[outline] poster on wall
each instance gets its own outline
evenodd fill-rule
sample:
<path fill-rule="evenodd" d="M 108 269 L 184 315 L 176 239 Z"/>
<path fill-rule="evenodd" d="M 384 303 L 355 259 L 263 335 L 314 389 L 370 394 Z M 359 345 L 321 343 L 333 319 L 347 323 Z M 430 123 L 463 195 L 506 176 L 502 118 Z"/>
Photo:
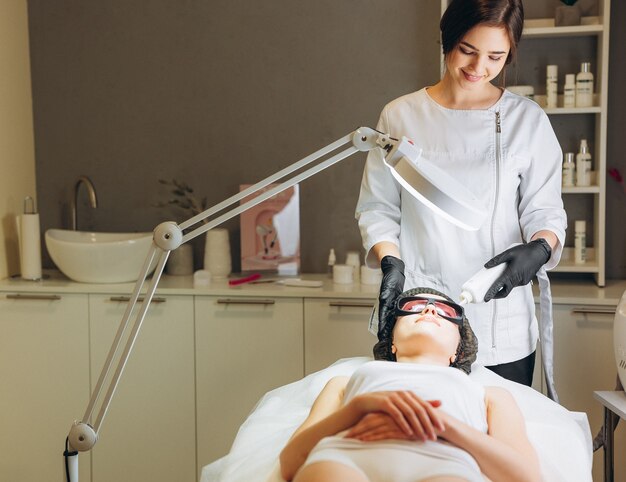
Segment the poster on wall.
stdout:
<path fill-rule="evenodd" d="M 241 269 L 246 272 L 253 271 L 273 271 L 283 274 L 297 274 L 300 269 L 300 240 L 299 185 L 295 186 L 275 195 L 244 212 L 240 215 L 241 231 Z M 241 200 L 242 204 L 277 186 L 277 184 L 271 184 L 265 188 Z M 250 184 L 239 185 L 241 191 L 251 186 Z"/>

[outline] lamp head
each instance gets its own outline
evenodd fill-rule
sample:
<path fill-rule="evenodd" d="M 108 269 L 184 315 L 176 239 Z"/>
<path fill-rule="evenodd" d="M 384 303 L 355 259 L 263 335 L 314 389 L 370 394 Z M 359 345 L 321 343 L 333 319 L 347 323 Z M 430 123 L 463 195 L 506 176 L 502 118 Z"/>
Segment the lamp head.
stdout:
<path fill-rule="evenodd" d="M 421 150 L 404 137 L 383 160 L 398 183 L 415 198 L 437 214 L 460 228 L 471 231 L 479 229 L 487 217 L 488 211 L 480 200 L 462 184 L 442 169 L 421 157 Z M 381 157 L 383 151 L 378 150 Z"/>

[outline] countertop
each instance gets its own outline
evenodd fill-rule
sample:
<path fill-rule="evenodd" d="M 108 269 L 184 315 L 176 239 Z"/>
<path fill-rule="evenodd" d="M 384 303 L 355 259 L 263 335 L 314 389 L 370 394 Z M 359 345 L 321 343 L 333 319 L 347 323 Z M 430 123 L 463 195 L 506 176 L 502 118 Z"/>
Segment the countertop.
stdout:
<path fill-rule="evenodd" d="M 334 298 L 375 300 L 378 294 L 378 286 L 360 284 L 342 285 L 333 283 L 329 276 L 324 274 L 301 274 L 300 278 L 306 280 L 321 280 L 324 286 L 316 288 L 284 286 L 276 283 L 246 284 L 230 287 L 225 279 L 213 279 L 210 286 L 193 288 L 193 276 L 163 276 L 155 293 L 162 295 L 204 295 L 225 296 Z M 76 293 L 131 294 L 135 283 L 104 284 L 82 283 L 71 281 L 58 271 L 46 271 L 44 280 L 34 282 L 11 278 L 0 279 L 0 292 L 65 293 Z M 582 304 L 616 306 L 626 289 L 626 280 L 608 280 L 605 288 L 600 288 L 592 280 L 554 280 L 551 285 L 554 304 Z M 262 279 L 278 279 L 274 276 L 266 275 Z M 533 286 L 537 299 L 537 283 Z"/>

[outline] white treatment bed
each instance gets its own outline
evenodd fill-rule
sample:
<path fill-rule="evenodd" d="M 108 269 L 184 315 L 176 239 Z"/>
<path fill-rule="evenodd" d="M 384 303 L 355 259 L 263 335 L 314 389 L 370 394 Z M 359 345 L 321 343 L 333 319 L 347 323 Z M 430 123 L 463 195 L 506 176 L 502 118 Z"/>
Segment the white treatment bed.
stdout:
<path fill-rule="evenodd" d="M 367 357 L 341 359 L 324 370 L 311 374 L 303 379 L 268 392 L 260 401 L 240 428 L 229 454 L 203 468 L 201 482 L 282 482 L 278 469 L 278 455 L 293 432 L 305 419 L 313 402 L 327 381 L 337 375 L 350 375 L 360 365 L 372 359 Z M 545 482 L 591 482 L 592 438 L 586 414 L 578 412 L 571 412 L 532 389 L 507 380 L 480 366 L 473 366 L 470 377 L 486 386 L 502 386 L 510 391 L 519 405 L 524 416 L 529 437 L 539 456 Z"/>

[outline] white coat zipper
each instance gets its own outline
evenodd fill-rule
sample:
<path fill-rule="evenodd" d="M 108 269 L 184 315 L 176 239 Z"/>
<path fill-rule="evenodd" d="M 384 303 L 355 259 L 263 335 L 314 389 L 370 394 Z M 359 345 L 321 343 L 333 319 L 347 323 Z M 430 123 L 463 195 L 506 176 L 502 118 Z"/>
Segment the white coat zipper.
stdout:
<path fill-rule="evenodd" d="M 495 249 L 495 237 L 494 233 L 496 213 L 499 195 L 499 176 L 501 156 L 500 149 L 501 123 L 500 111 L 495 112 L 496 120 L 496 144 L 495 148 L 496 162 L 496 180 L 494 204 L 491 222 L 491 234 L 492 256 L 496 256 Z M 492 330 L 492 348 L 496 348 L 496 331 L 497 309 L 496 301 L 494 299 L 493 307 Z"/>

